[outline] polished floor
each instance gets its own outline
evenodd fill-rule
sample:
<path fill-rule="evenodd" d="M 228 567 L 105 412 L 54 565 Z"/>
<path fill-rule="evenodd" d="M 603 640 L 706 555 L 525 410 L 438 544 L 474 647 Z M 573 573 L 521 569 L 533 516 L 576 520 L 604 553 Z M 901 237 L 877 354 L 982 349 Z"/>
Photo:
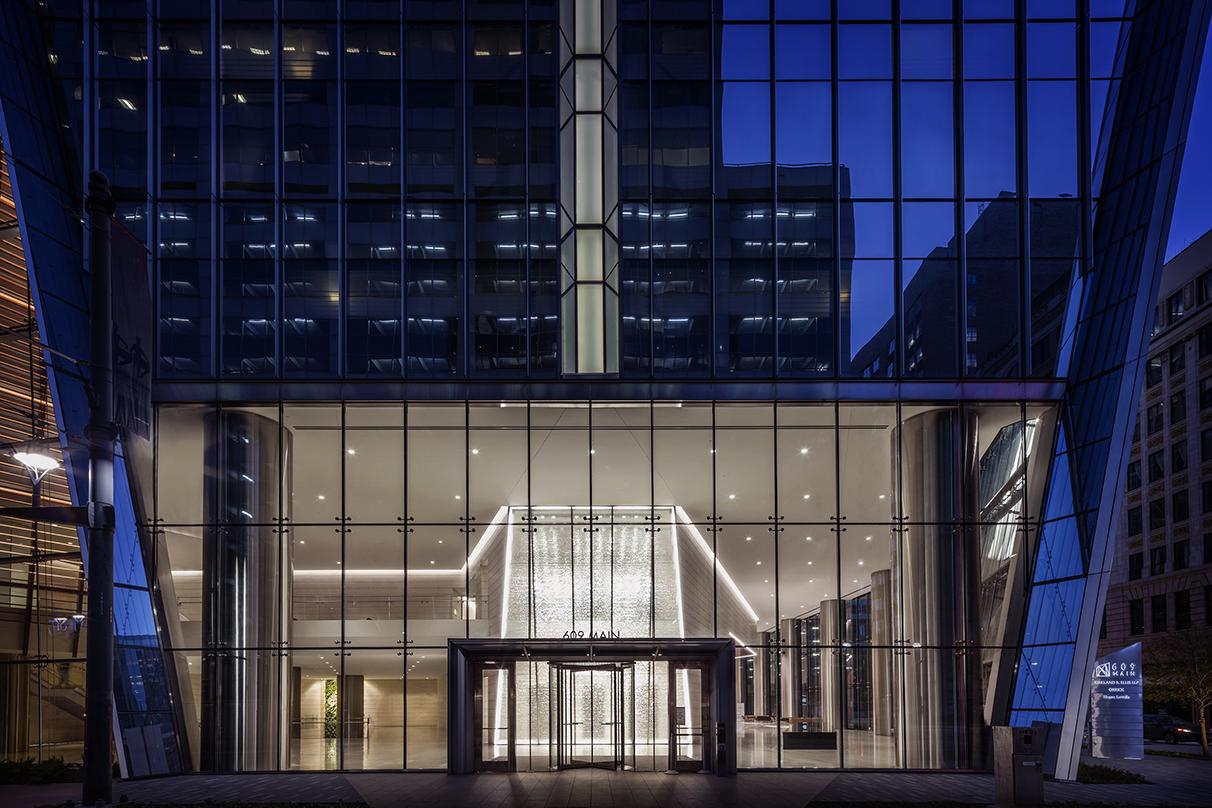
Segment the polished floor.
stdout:
<path fill-rule="evenodd" d="M 779 750 L 777 730 L 772 722 L 747 722 L 738 724 L 738 767 L 744 769 L 773 769 L 897 768 L 898 764 L 892 736 L 877 736 L 870 732 L 848 730 L 843 733 L 844 762 L 837 750 Z M 401 727 L 370 729 L 365 738 L 345 741 L 343 769 L 347 770 L 422 769 L 440 769 L 446 766 L 446 738 L 443 730 L 409 728 L 406 761 Z M 318 737 L 304 738 L 292 744 L 290 769 L 306 771 L 329 771 L 342 768 L 338 753 L 338 740 Z M 627 765 L 639 771 L 664 771 L 668 754 L 664 745 L 637 743 L 634 747 L 629 746 L 625 756 Z M 553 768 L 553 752 L 546 740 L 529 745 L 522 741 L 516 755 L 518 771 L 545 772 Z M 605 758 L 605 751 L 599 750 L 598 758 Z"/>

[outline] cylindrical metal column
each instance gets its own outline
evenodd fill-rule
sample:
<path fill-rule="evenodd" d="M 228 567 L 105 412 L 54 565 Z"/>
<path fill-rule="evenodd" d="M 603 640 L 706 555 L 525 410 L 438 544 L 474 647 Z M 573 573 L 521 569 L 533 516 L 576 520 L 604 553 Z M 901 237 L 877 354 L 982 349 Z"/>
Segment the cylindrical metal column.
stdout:
<path fill-rule="evenodd" d="M 962 511 L 959 457 L 964 433 L 958 409 L 940 409 L 911 416 L 903 421 L 899 437 L 902 456 L 913 460 L 903 466 L 902 511 L 908 521 L 892 570 L 895 591 L 899 592 L 899 623 L 906 648 L 904 663 L 904 703 L 903 762 L 909 768 L 949 768 L 958 765 L 961 712 L 957 697 L 959 685 L 955 657 L 956 645 L 963 640 L 965 584 L 963 566 L 963 529 L 955 523 Z"/>
<path fill-rule="evenodd" d="M 871 572 L 871 607 L 870 611 L 871 631 L 872 676 L 871 681 L 872 690 L 873 732 L 877 735 L 892 736 L 898 724 L 895 715 L 896 702 L 894 698 L 893 655 L 892 575 L 890 570 L 884 569 Z"/>
<path fill-rule="evenodd" d="M 820 729 L 825 732 L 837 732 L 841 738 L 842 723 L 841 702 L 842 682 L 840 646 L 842 638 L 839 609 L 840 603 L 835 599 L 827 599 L 820 602 L 820 681 L 821 702 L 820 707 Z"/>
<path fill-rule="evenodd" d="M 279 428 L 276 420 L 248 411 L 226 410 L 208 417 L 206 428 L 206 512 L 219 522 L 203 530 L 202 637 L 204 650 L 201 678 L 201 768 L 205 771 L 235 771 L 277 768 L 277 748 L 287 734 L 278 729 L 289 692 L 286 686 L 287 666 L 279 663 L 278 653 L 271 650 L 289 638 L 289 544 L 277 530 L 279 478 Z M 281 457 L 289 457 L 284 445 Z"/>

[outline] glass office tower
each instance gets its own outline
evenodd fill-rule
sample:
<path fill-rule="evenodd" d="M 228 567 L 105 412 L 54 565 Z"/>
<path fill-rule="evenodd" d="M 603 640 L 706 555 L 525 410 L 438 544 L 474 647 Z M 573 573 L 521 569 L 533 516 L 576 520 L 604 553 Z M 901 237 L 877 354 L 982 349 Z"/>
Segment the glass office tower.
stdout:
<path fill-rule="evenodd" d="M 29 30 L 30 70 L 60 103 L 18 120 L 18 78 L 3 87 L 18 195 L 37 178 L 105 171 L 118 198 L 117 221 L 147 246 L 154 420 L 146 467 L 131 468 L 130 531 L 139 538 L 147 632 L 137 676 L 162 684 L 168 700 L 155 722 L 120 710 L 121 752 L 131 772 L 345 769 L 547 770 L 580 767 L 727 772 L 740 768 L 989 768 L 991 725 L 1036 725 L 1050 732 L 1049 766 L 1064 776 L 1074 771 L 1125 439 L 1133 419 L 1136 374 L 1207 20 L 1207 3 L 1108 0 L 121 0 L 51 0 L 10 14 L 12 30 Z M 53 171 L 21 152 L 21 132 L 43 126 L 77 160 Z"/>

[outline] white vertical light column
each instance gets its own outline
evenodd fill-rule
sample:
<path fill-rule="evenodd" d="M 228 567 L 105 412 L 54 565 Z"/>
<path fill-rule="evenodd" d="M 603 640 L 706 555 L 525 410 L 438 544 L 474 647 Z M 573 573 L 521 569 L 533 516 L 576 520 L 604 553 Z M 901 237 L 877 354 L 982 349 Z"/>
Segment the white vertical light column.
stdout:
<path fill-rule="evenodd" d="M 618 373 L 619 310 L 618 293 L 618 155 L 616 45 L 617 17 L 616 0 L 560 0 L 560 136 L 561 158 L 560 197 L 561 327 L 562 371 L 567 374 Z"/>

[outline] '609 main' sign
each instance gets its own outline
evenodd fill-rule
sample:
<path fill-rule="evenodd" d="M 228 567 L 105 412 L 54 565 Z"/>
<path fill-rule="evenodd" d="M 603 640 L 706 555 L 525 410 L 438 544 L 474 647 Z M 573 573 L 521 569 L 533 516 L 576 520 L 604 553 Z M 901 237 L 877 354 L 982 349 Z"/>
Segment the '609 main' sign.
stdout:
<path fill-rule="evenodd" d="M 1096 661 L 1091 688 L 1091 753 L 1095 758 L 1141 759 L 1143 755 L 1142 677 L 1141 672 L 1141 643 L 1135 643 Z"/>

